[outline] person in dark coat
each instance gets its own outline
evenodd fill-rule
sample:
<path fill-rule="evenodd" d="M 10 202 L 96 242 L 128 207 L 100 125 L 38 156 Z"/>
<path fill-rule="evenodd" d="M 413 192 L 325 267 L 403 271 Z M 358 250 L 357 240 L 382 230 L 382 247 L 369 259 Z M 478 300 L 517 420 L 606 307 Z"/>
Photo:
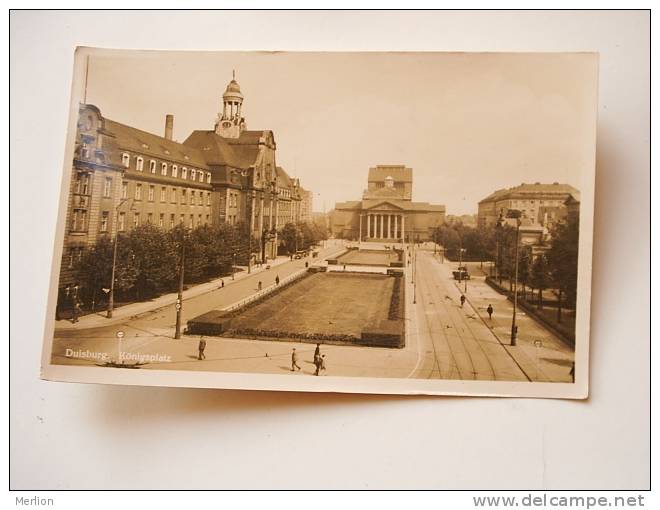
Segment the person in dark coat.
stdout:
<path fill-rule="evenodd" d="M 492 315 L 494 310 L 491 303 L 490 305 L 489 303 L 487 310 L 486 310 L 489 316 L 489 319 L 492 320 Z"/>
<path fill-rule="evenodd" d="M 276 285 L 279 285 L 280 282 L 279 275 L 276 275 L 275 281 Z"/>
<path fill-rule="evenodd" d="M 466 299 L 465 295 L 461 295 L 460 300 L 461 306 L 463 309 L 464 304 L 466 300 Z"/>
<path fill-rule="evenodd" d="M 77 323 L 81 314 L 81 306 L 80 301 L 76 301 L 73 308 L 72 315 L 72 323 Z"/>
<path fill-rule="evenodd" d="M 294 349 L 293 347 L 291 358 L 291 371 L 293 371 L 297 368 L 299 370 L 301 370 L 300 366 L 297 364 L 298 358 L 295 347 Z"/>
<path fill-rule="evenodd" d="M 204 351 L 206 346 L 206 341 L 203 336 L 200 339 L 198 347 L 198 360 L 201 360 L 206 359 Z"/>

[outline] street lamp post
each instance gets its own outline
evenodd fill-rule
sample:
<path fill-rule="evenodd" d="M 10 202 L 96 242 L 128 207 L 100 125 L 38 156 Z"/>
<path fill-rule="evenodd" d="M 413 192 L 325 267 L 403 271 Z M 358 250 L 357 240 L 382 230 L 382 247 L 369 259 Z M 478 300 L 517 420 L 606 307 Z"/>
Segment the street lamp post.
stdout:
<path fill-rule="evenodd" d="M 181 335 L 181 326 L 182 304 L 182 298 L 184 283 L 185 257 L 185 231 L 182 230 L 181 237 L 181 249 L 179 271 L 179 281 L 176 305 L 176 312 L 175 339 L 180 339 Z"/>
<path fill-rule="evenodd" d="M 119 208 L 129 199 L 123 199 L 117 206 L 115 212 L 115 225 L 116 231 L 113 246 L 113 252 L 110 287 L 108 298 L 107 318 L 112 318 L 114 306 L 114 291 L 116 267 L 117 248 L 119 233 Z"/>
<path fill-rule="evenodd" d="M 511 346 L 515 346 L 517 342 L 517 334 L 518 328 L 516 324 L 517 303 L 518 289 L 518 276 L 519 254 L 519 237 L 521 220 L 518 216 L 517 221 L 516 235 L 515 258 L 515 273 L 513 291 L 514 293 L 512 321 L 511 332 Z"/>
<path fill-rule="evenodd" d="M 500 285 L 502 284 L 501 251 L 501 242 L 503 223 L 503 214 L 500 210 L 500 215 L 497 221 L 496 226 L 496 276 Z"/>

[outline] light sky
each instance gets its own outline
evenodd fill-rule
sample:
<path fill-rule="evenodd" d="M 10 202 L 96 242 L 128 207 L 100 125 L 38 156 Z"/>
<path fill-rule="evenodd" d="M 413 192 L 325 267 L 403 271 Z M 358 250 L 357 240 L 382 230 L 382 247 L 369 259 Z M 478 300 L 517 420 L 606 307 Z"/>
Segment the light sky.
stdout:
<path fill-rule="evenodd" d="M 89 56 L 86 101 L 99 107 L 104 117 L 163 136 L 165 114 L 174 114 L 174 138 L 182 142 L 195 129 L 212 129 L 233 69 L 244 96 L 243 113 L 249 130 L 272 129 L 277 145 L 276 160 L 289 174 L 300 178 L 302 186 L 314 192 L 314 211 L 330 210 L 336 201 L 359 200 L 367 184 L 368 168 L 380 164 L 403 164 L 413 169 L 413 200 L 446 205 L 447 214 L 476 214 L 478 201 L 497 189 L 527 182 L 558 182 L 579 185 L 581 173 L 593 165 L 597 62 L 592 54 L 389 53 L 159 52 L 106 52 Z"/>

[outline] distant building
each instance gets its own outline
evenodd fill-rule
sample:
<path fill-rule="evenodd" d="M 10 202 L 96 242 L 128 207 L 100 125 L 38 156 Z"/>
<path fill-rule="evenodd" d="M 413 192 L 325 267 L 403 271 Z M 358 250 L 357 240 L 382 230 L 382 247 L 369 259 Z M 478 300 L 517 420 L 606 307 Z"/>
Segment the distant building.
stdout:
<path fill-rule="evenodd" d="M 446 223 L 450 225 L 459 223 L 465 226 L 470 227 L 477 227 L 477 215 L 470 215 L 467 214 L 458 216 L 454 215 L 446 215 Z"/>
<path fill-rule="evenodd" d="M 311 191 L 301 188 L 300 187 L 301 202 L 300 221 L 305 222 L 310 222 L 312 219 L 313 193 Z"/>
<path fill-rule="evenodd" d="M 363 194 L 362 200 L 337 203 L 331 214 L 331 229 L 333 236 L 364 241 L 423 241 L 431 239 L 433 228 L 443 224 L 445 217 L 445 206 L 412 201 L 412 169 L 401 165 L 379 165 L 369 170 L 368 187 Z"/>
<path fill-rule="evenodd" d="M 559 220 L 567 213 L 564 204 L 571 195 L 579 201 L 579 191 L 571 185 L 555 183 L 551 184 L 523 184 L 511 188 L 498 190 L 479 202 L 478 207 L 478 227 L 491 226 L 495 224 L 502 211 L 505 216 L 508 210 L 520 210 L 525 218 L 528 218 L 534 222 L 545 225 Z"/>

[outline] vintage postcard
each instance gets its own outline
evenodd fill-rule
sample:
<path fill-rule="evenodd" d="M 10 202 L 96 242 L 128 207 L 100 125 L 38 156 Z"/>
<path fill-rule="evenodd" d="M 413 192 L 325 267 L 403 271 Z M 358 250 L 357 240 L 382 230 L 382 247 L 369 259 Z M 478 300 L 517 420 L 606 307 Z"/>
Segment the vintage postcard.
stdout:
<path fill-rule="evenodd" d="M 334 392 L 587 398 L 598 69 L 597 53 L 459 53 L 171 52 L 80 48 L 76 51 L 69 128 L 42 362 L 42 377 L 47 380 L 120 384 Z"/>

